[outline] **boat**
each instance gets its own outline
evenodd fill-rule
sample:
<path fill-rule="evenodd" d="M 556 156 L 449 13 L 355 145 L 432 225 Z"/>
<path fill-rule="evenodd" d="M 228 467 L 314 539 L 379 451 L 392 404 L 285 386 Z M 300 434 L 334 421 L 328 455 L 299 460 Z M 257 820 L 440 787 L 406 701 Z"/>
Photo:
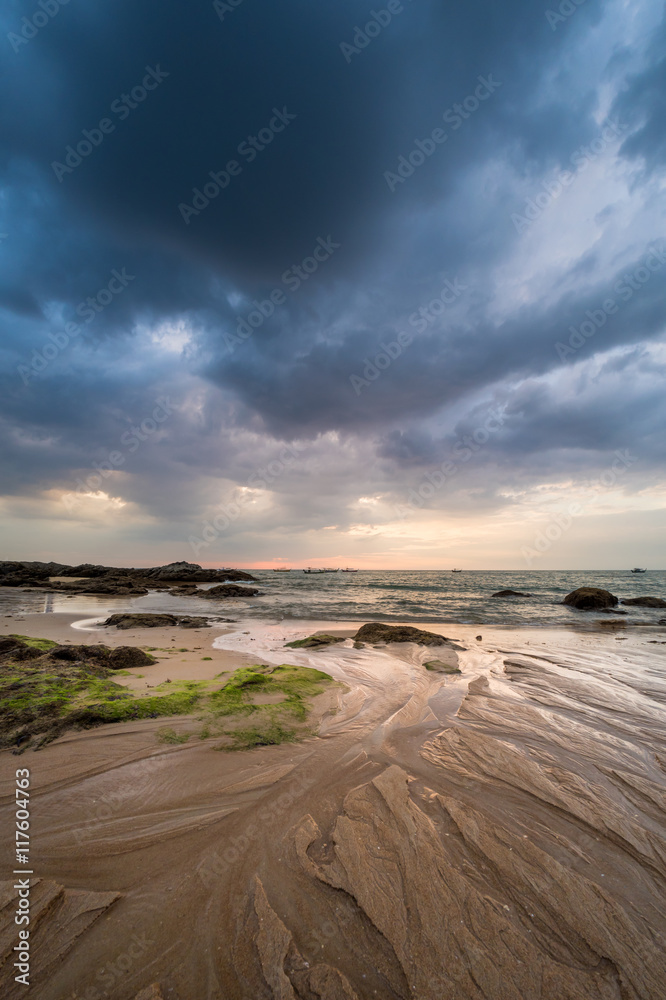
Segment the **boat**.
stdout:
<path fill-rule="evenodd" d="M 340 570 L 342 571 L 340 572 L 351 573 L 357 573 L 359 569 L 351 568 L 344 568 Z"/>
<path fill-rule="evenodd" d="M 451 570 L 453 571 L 451 572 L 456 573 L 461 573 L 462 571 L 462 569 L 455 568 Z"/>
<path fill-rule="evenodd" d="M 647 572 L 648 571 L 644 568 L 635 568 L 630 571 L 635 574 L 639 574 Z"/>
<path fill-rule="evenodd" d="M 275 572 L 291 572 L 291 568 L 285 567 L 274 567 L 273 570 Z"/>
<path fill-rule="evenodd" d="M 309 574 L 314 574 L 333 573 L 338 572 L 338 568 L 313 568 L 309 567 L 303 570 L 304 573 Z"/>

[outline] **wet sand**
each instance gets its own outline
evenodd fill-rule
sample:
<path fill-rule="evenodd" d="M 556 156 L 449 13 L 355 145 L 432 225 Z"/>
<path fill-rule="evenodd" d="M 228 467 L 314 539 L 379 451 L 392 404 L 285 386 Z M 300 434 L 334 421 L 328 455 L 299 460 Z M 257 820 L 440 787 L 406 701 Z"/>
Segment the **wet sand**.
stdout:
<path fill-rule="evenodd" d="M 132 999 L 154 983 L 169 1000 L 301 998 L 407 1000 L 663 1000 L 666 980 L 664 905 L 666 882 L 666 682 L 664 629 L 586 631 L 427 626 L 460 642 L 460 675 L 445 676 L 423 669 L 438 650 L 409 644 L 356 650 L 350 641 L 321 651 L 285 650 L 283 642 L 321 630 L 349 636 L 357 625 L 294 622 L 270 625 L 255 623 L 208 630 L 102 630 L 105 644 L 189 648 L 137 673 L 171 670 L 170 677 L 208 677 L 247 661 L 314 665 L 344 683 L 318 721 L 318 735 L 298 744 L 220 754 L 213 739 L 165 749 L 156 740 L 157 719 L 69 734 L 37 753 L 0 754 L 2 829 L 11 830 L 14 770 L 30 767 L 33 858 L 38 884 L 33 888 L 32 987 L 19 986 L 5 966 L 5 997 Z M 2 630 L 82 642 L 98 641 L 57 616 L 36 615 Z M 1 897 L 0 957 L 13 947 L 15 897 L 8 882 Z"/>

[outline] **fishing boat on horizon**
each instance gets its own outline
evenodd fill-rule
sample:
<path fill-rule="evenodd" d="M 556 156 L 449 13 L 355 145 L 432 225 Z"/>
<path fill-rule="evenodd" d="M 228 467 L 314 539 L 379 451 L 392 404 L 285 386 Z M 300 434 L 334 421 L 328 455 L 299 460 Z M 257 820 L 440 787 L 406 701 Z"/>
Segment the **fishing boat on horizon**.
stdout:
<path fill-rule="evenodd" d="M 273 570 L 275 572 L 291 572 L 291 568 L 287 567 L 274 567 Z"/>
<path fill-rule="evenodd" d="M 360 570 L 353 568 L 344 568 L 340 570 L 342 571 L 340 572 L 351 573 L 356 573 Z"/>
<path fill-rule="evenodd" d="M 451 570 L 454 573 L 460 573 L 464 570 L 457 568 L 455 568 Z"/>
<path fill-rule="evenodd" d="M 642 568 L 635 568 L 631 570 L 631 573 L 637 574 L 646 573 L 648 569 Z"/>

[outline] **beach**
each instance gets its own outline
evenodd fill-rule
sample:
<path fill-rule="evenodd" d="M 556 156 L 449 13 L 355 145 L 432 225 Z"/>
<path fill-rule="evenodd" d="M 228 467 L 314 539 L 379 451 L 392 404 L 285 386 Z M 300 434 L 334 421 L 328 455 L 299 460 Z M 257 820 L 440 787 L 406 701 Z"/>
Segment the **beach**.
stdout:
<path fill-rule="evenodd" d="M 580 998 L 657 1000 L 663 994 L 666 758 L 664 627 L 623 628 L 617 621 L 580 631 L 562 627 L 526 628 L 409 622 L 451 639 L 460 673 L 445 674 L 424 668 L 442 649 L 408 643 L 353 646 L 358 622 L 248 620 L 207 629 L 100 630 L 96 619 L 58 613 L 3 620 L 3 635 L 10 631 L 66 641 L 154 647 L 158 662 L 117 679 L 134 688 L 171 679 L 208 680 L 248 663 L 311 665 L 339 682 L 314 712 L 312 732 L 300 742 L 220 753 L 214 737 L 201 740 L 197 720 L 183 715 L 168 721 L 188 742 L 166 746 L 155 737 L 164 719 L 146 719 L 67 733 L 37 752 L 0 753 L 2 812 L 10 810 L 16 768 L 30 768 L 34 874 L 32 987 L 7 982 L 4 995 L 45 998 L 220 998 L 299 997 L 352 998 Z M 285 649 L 286 642 L 321 631 L 345 640 L 322 649 Z M 11 881 L 5 885 L 3 920 L 10 911 Z M 14 934 L 6 921 L 3 942 Z"/>

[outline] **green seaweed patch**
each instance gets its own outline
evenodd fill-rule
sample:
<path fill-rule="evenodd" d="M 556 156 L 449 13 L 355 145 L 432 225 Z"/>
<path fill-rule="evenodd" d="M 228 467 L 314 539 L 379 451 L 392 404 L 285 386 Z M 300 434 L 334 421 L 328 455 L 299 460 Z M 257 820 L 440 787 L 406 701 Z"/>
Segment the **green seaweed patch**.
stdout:
<path fill-rule="evenodd" d="M 455 665 L 449 664 L 444 661 L 438 659 L 430 661 L 424 663 L 426 670 L 446 674 L 461 674 L 461 670 Z"/>
<path fill-rule="evenodd" d="M 59 642 L 41 638 L 34 638 L 22 635 L 14 634 L 10 634 L 8 638 L 19 640 L 29 646 L 46 652 L 58 646 Z"/>
<path fill-rule="evenodd" d="M 202 739 L 212 734 L 226 736 L 234 749 L 270 745 L 302 737 L 309 706 L 307 701 L 333 682 L 329 675 L 315 669 L 288 665 L 243 667 L 231 674 L 221 688 L 219 679 L 203 681 L 180 680 L 165 682 L 149 693 L 133 691 L 111 679 L 118 673 L 97 663 L 52 661 L 47 655 L 17 664 L 0 664 L 0 747 L 10 747 L 20 752 L 30 747 L 37 749 L 72 728 L 83 729 L 109 723 L 197 714 L 203 724 Z"/>
<path fill-rule="evenodd" d="M 286 727 L 276 722 L 272 722 L 268 727 L 257 726 L 236 730 L 230 734 L 232 742 L 229 746 L 221 745 L 214 749 L 227 752 L 238 750 L 252 749 L 264 746 L 271 746 L 296 742 L 304 736 L 303 732 L 293 728 Z"/>
<path fill-rule="evenodd" d="M 346 640 L 342 637 L 338 637 L 323 633 L 313 635 L 301 640 L 293 641 L 285 644 L 285 648 L 322 648 L 334 644 L 340 643 Z"/>
<path fill-rule="evenodd" d="M 157 731 L 157 738 L 159 743 L 171 745 L 179 745 L 188 742 L 191 734 L 177 733 L 173 728 L 163 727 Z"/>

